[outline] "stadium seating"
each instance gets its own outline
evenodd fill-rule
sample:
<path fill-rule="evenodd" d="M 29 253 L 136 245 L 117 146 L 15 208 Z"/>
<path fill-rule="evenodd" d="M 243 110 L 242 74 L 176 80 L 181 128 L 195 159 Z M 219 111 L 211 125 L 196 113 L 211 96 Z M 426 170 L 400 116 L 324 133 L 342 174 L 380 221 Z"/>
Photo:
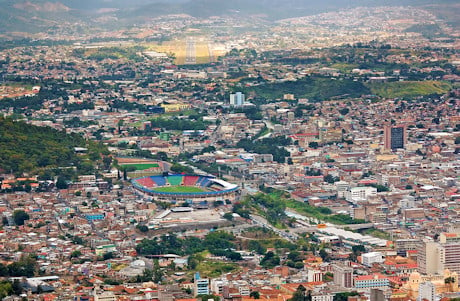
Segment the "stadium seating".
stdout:
<path fill-rule="evenodd" d="M 173 186 L 180 186 L 182 184 L 184 176 L 182 175 L 172 175 L 167 177 L 167 181 Z"/>
<path fill-rule="evenodd" d="M 166 181 L 165 177 L 161 176 L 151 176 L 150 178 L 154 181 L 157 186 L 164 186 L 166 185 Z"/>
<path fill-rule="evenodd" d="M 208 177 L 199 177 L 202 178 L 198 181 L 199 185 L 199 186 L 203 187 L 207 187 L 211 182 Z"/>
<path fill-rule="evenodd" d="M 143 186 L 147 188 L 152 188 L 156 186 L 155 182 L 149 177 L 144 177 L 146 178 L 141 178 L 137 180 L 137 182 L 138 184 Z"/>
<path fill-rule="evenodd" d="M 183 185 L 186 186 L 195 186 L 199 178 L 198 176 L 190 176 L 186 175 L 188 176 L 184 176 Z"/>

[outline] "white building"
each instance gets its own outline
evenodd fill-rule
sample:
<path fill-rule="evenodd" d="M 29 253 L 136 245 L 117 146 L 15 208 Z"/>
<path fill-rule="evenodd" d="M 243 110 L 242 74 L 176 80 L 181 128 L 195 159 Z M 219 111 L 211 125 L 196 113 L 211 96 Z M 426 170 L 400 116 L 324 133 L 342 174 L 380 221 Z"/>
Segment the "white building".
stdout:
<path fill-rule="evenodd" d="M 316 293 L 316 292 L 311 294 L 312 301 L 333 301 L 333 299 L 334 295 L 331 293 L 324 293 L 320 292 Z"/>
<path fill-rule="evenodd" d="M 434 301 L 436 300 L 436 295 L 435 291 L 436 291 L 435 285 L 431 282 L 424 282 L 419 285 L 419 295 L 417 299 L 419 301 L 423 300 Z"/>
<path fill-rule="evenodd" d="M 233 106 L 242 106 L 245 102 L 245 95 L 241 92 L 238 92 L 230 94 L 230 105 Z"/>
<path fill-rule="evenodd" d="M 384 262 L 383 255 L 381 252 L 368 252 L 370 253 L 365 253 L 361 255 L 362 264 L 366 266 L 371 267 L 373 263 L 382 263 Z"/>
<path fill-rule="evenodd" d="M 350 189 L 350 184 L 347 182 L 343 181 L 339 181 L 335 183 L 336 188 L 337 192 L 337 197 L 340 198 L 345 198 L 349 189 Z"/>
<path fill-rule="evenodd" d="M 353 203 L 356 203 L 361 200 L 366 200 L 371 197 L 377 195 L 377 188 L 369 186 L 364 186 L 366 187 L 354 187 L 347 191 L 346 196 L 346 200 Z"/>

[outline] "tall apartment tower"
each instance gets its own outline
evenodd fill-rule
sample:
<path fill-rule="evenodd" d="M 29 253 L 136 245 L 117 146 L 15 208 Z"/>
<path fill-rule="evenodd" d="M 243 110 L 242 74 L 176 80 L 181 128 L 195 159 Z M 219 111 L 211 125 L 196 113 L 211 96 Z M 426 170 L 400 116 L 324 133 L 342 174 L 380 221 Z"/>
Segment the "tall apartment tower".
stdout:
<path fill-rule="evenodd" d="M 233 106 L 241 106 L 244 104 L 245 100 L 245 95 L 241 92 L 238 92 L 230 94 L 230 105 Z"/>
<path fill-rule="evenodd" d="M 342 264 L 335 264 L 332 266 L 333 274 L 333 280 L 334 284 L 338 285 L 343 287 L 350 288 L 354 286 L 353 279 L 353 268 Z"/>
<path fill-rule="evenodd" d="M 406 127 L 403 125 L 397 126 L 393 126 L 387 125 L 385 126 L 384 127 L 384 148 L 387 150 L 393 150 L 397 149 L 404 148 L 407 142 L 407 138 Z"/>

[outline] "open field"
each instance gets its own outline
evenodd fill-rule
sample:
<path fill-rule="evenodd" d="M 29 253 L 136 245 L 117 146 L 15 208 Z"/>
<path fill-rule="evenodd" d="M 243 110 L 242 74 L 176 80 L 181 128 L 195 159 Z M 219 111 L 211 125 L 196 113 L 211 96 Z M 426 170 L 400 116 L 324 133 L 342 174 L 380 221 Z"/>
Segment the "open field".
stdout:
<path fill-rule="evenodd" d="M 148 48 L 150 50 L 174 55 L 175 59 L 175 64 L 182 65 L 186 63 L 187 49 L 187 43 L 186 39 L 182 39 L 184 40 L 179 40 L 163 42 L 161 45 L 155 44 L 150 44 Z M 195 62 L 197 64 L 205 64 L 211 62 L 211 58 L 212 56 L 214 61 L 217 57 L 216 55 L 213 56 L 210 52 L 207 39 L 202 37 L 195 37 L 194 42 L 194 53 L 196 57 Z"/>
<path fill-rule="evenodd" d="M 121 166 L 126 167 L 135 167 L 137 171 L 138 170 L 145 170 L 151 168 L 158 168 L 159 166 L 159 164 L 153 163 L 148 163 L 144 164 L 138 163 L 140 164 L 125 164 Z"/>
<path fill-rule="evenodd" d="M 3 85 L 0 86 L 0 99 L 7 98 L 14 98 L 24 96 L 30 94 L 35 94 L 32 90 L 32 85 L 28 84 L 12 83 L 11 84 Z"/>
<path fill-rule="evenodd" d="M 186 193 L 191 193 L 204 192 L 206 191 L 198 187 L 190 186 L 163 186 L 165 187 L 160 187 L 154 188 L 155 191 L 162 192 L 167 192 Z"/>
<path fill-rule="evenodd" d="M 373 83 L 368 85 L 372 93 L 385 98 L 412 97 L 422 96 L 426 95 L 437 94 L 442 94 L 446 93 L 451 89 L 451 85 L 447 83 L 439 81 L 406 81 L 404 82 Z"/>
<path fill-rule="evenodd" d="M 197 269 L 202 277 L 207 277 L 211 278 L 220 276 L 220 275 L 228 273 L 233 271 L 238 270 L 239 267 L 237 263 L 225 262 L 217 261 L 208 259 L 203 261 L 198 264 Z"/>

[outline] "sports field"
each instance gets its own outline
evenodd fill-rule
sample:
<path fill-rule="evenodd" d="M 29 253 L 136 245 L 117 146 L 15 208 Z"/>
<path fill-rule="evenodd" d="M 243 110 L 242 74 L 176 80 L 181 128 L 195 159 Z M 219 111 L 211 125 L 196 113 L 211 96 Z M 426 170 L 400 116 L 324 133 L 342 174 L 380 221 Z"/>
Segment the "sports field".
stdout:
<path fill-rule="evenodd" d="M 138 170 L 145 170 L 151 168 L 158 168 L 159 166 L 158 164 L 154 163 L 147 163 L 145 164 L 126 164 L 121 166 L 126 167 L 135 167 L 137 171 Z"/>
<path fill-rule="evenodd" d="M 193 193 L 204 192 L 206 191 L 201 188 L 192 186 L 165 186 L 161 187 L 158 187 L 153 189 L 154 191 L 161 192 L 181 193 Z"/>

